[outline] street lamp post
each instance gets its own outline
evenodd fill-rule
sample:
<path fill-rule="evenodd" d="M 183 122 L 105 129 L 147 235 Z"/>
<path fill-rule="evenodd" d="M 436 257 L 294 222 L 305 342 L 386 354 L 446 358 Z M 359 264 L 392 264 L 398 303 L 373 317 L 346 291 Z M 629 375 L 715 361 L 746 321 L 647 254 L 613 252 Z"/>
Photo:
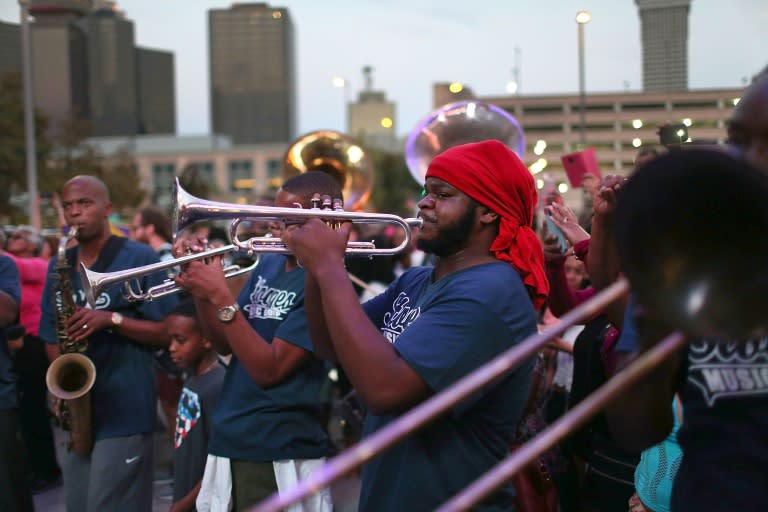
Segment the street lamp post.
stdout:
<path fill-rule="evenodd" d="M 19 0 L 21 11 L 20 15 L 23 82 L 24 110 L 25 138 L 27 186 L 29 197 L 29 212 L 30 224 L 36 229 L 41 229 L 40 214 L 37 204 L 38 191 L 37 180 L 36 153 L 33 96 L 32 95 L 32 79 L 30 49 L 29 26 L 28 22 L 29 10 L 29 0 Z"/>
<path fill-rule="evenodd" d="M 576 16 L 576 20 L 578 29 L 578 53 L 579 75 L 579 117 L 580 129 L 579 133 L 580 139 L 580 144 L 582 148 L 586 145 L 585 120 L 585 105 L 586 101 L 585 84 L 585 69 L 584 46 L 584 25 L 591 20 L 591 14 L 587 11 L 579 11 Z"/>

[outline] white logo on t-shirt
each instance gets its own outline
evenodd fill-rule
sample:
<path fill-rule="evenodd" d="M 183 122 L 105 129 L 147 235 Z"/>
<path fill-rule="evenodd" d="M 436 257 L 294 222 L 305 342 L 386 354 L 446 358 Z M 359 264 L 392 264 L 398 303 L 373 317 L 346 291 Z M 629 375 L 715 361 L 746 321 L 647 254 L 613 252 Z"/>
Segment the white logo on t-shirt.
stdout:
<path fill-rule="evenodd" d="M 725 397 L 740 397 L 761 394 L 768 394 L 768 338 L 736 343 L 730 343 L 711 341 L 699 341 L 690 343 L 688 381 L 700 389 L 707 403 L 711 407 L 719 399 Z"/>
<path fill-rule="evenodd" d="M 409 306 L 410 298 L 402 291 L 392 305 L 392 311 L 385 314 L 383 318 L 383 323 L 382 332 L 389 342 L 394 344 L 399 336 L 404 330 L 404 329 L 420 316 L 420 307 L 413 308 Z"/>
<path fill-rule="evenodd" d="M 265 279 L 259 276 L 252 292 L 249 297 L 251 302 L 243 308 L 248 314 L 249 318 L 254 318 L 278 320 L 283 320 L 287 314 L 291 311 L 296 299 L 296 293 L 267 286 Z"/>

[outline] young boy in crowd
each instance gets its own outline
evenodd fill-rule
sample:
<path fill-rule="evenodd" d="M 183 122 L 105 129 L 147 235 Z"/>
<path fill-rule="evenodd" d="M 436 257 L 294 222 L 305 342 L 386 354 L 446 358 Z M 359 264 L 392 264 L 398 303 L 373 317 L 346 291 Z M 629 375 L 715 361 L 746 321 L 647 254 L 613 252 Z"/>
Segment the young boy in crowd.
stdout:
<path fill-rule="evenodd" d="M 195 502 L 200 489 L 207 456 L 207 447 L 211 432 L 210 415 L 219 396 L 225 372 L 209 342 L 203 335 L 198 323 L 194 302 L 190 299 L 182 302 L 166 317 L 165 324 L 170 340 L 169 353 L 174 363 L 188 375 L 183 388 L 178 406 L 174 439 L 174 464 L 173 503 L 170 512 L 186 512 L 195 510 Z"/>

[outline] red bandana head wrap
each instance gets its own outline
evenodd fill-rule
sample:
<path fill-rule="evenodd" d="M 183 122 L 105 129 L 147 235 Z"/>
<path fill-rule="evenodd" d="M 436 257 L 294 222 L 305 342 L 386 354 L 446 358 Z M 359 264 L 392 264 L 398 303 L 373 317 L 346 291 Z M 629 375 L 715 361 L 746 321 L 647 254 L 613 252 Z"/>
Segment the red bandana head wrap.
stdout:
<path fill-rule="evenodd" d="M 489 250 L 497 259 L 509 262 L 519 273 L 531 296 L 534 306 L 538 311 L 549 293 L 549 285 L 545 274 L 543 251 L 540 241 L 531 227 L 534 209 L 537 202 L 537 194 L 532 174 L 513 151 L 496 139 L 452 147 L 437 156 L 429 164 L 426 176 L 442 180 L 499 215 L 501 219 L 498 235 Z"/>

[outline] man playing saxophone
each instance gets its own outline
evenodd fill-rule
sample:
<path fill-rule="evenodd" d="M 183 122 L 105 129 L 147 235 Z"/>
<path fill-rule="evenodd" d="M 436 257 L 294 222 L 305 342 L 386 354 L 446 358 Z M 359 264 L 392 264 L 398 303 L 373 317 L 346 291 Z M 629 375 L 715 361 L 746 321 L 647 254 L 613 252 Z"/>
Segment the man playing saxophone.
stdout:
<path fill-rule="evenodd" d="M 81 264 L 100 272 L 121 270 L 158 262 L 158 257 L 150 247 L 111 234 L 108 218 L 112 209 L 107 188 L 101 180 L 92 176 L 75 176 L 63 186 L 62 205 L 67 225 L 76 230 L 77 246 L 66 250 L 63 272 L 56 256 L 50 262 L 41 308 L 40 337 L 46 341 L 49 358 L 54 359 L 59 356 L 59 344 L 78 347 L 96 366 L 96 379 L 90 393 L 93 450 L 85 455 L 69 450 L 62 461 L 67 511 L 136 510 L 152 510 L 153 435 L 156 397 L 153 350 L 168 343 L 161 320 L 175 305 L 175 299 L 169 298 L 148 302 L 126 302 L 119 288 L 107 290 L 97 297 L 95 308 L 85 307 L 86 301 L 77 270 Z M 161 275 L 144 277 L 142 286 L 157 285 L 165 278 Z M 60 292 L 71 288 L 71 300 Z M 61 307 L 73 302 L 74 308 Z"/>

